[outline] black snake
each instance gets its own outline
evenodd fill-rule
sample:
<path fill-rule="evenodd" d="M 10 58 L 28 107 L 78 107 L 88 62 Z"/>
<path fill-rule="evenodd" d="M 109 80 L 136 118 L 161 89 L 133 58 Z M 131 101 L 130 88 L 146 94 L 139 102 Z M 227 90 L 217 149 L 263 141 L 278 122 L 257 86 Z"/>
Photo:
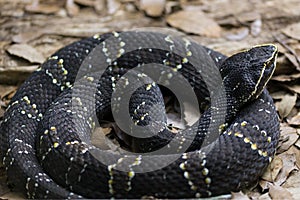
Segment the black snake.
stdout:
<path fill-rule="evenodd" d="M 110 33 L 81 40 L 63 48 L 50 57 L 42 66 L 31 75 L 19 89 L 11 101 L 4 116 L 0 131 L 1 147 L 1 156 L 8 175 L 8 183 L 11 187 L 24 192 L 30 198 L 139 198 L 149 196 L 164 198 L 207 197 L 237 191 L 254 184 L 274 155 L 279 136 L 279 124 L 277 114 L 272 99 L 264 88 L 275 69 L 277 49 L 274 45 L 261 45 L 228 57 L 188 40 L 158 33 L 135 32 Z M 139 125 L 147 133 L 149 127 L 157 130 L 158 134 L 148 138 L 139 138 L 121 134 L 127 144 L 132 144 L 134 150 L 139 153 L 124 155 L 105 150 L 99 150 L 90 143 L 90 135 L 99 119 L 114 114 L 121 115 L 124 98 L 111 96 L 115 90 L 124 95 L 130 92 L 128 115 L 133 123 L 129 128 Z M 198 106 L 203 115 L 190 127 L 175 134 L 169 131 L 162 105 L 163 100 L 156 82 L 166 86 L 171 86 L 177 82 L 179 87 L 184 84 L 178 74 L 186 79 L 199 100 L 207 102 Z M 201 144 L 215 132 L 219 136 L 200 149 Z M 143 83 L 136 91 L 130 91 L 126 85 Z M 149 77 L 143 71 L 138 71 L 144 66 L 155 74 Z M 139 69 L 128 75 L 129 69 Z M 218 77 L 221 77 L 222 88 L 219 84 Z M 156 77 L 158 68 L 163 68 Z M 156 105 L 152 113 L 148 111 Z M 187 93 L 184 86 L 180 89 Z M 218 124 L 214 128 L 209 124 Z M 165 146 L 164 151 L 158 151 Z"/>

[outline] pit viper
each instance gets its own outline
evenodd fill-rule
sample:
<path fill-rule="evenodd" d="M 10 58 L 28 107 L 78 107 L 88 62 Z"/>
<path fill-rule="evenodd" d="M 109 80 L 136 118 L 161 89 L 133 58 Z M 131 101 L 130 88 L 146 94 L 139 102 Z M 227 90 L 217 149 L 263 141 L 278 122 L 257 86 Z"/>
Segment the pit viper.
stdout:
<path fill-rule="evenodd" d="M 277 46 L 270 44 L 256 46 L 228 57 L 192 41 L 174 36 L 152 32 L 129 31 L 127 32 L 116 32 L 98 35 L 75 42 L 59 50 L 46 60 L 21 86 L 12 99 L 4 115 L 0 130 L 1 157 L 7 173 L 9 186 L 14 190 L 21 191 L 29 198 L 139 198 L 152 196 L 158 198 L 196 198 L 213 196 L 241 190 L 255 184 L 274 155 L 279 137 L 279 121 L 273 101 L 265 87 L 275 70 L 277 53 Z M 133 145 L 134 153 L 123 154 L 97 148 L 90 142 L 91 136 L 98 122 L 108 116 L 123 116 L 122 111 L 130 119 L 122 124 L 131 130 L 138 126 L 137 133 L 156 130 L 156 134 L 139 137 L 124 133 L 115 137 L 123 138 L 128 145 Z M 175 134 L 170 129 L 164 109 L 164 98 L 160 93 L 161 84 L 167 87 L 176 86 L 183 99 L 189 92 L 188 85 L 194 93 L 190 99 L 184 99 L 189 105 L 196 96 L 196 108 L 201 114 L 193 124 Z M 206 138 L 216 134 L 218 136 L 205 145 Z M 131 84 L 136 86 L 133 91 L 129 90 Z M 118 117 L 121 124 L 124 117 Z M 185 108 L 184 102 L 180 107 Z M 205 102 L 203 107 L 200 101 Z M 123 99 L 128 94 L 128 99 Z"/>

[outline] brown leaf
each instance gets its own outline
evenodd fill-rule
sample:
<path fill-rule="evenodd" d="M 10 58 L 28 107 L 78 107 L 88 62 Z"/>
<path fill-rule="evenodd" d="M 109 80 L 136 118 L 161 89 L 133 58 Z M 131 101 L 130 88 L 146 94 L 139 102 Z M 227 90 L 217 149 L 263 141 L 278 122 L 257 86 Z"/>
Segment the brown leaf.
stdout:
<path fill-rule="evenodd" d="M 34 5 L 29 5 L 25 7 L 25 9 L 27 12 L 34 13 L 51 14 L 58 12 L 60 9 L 60 7 L 56 5 L 52 5 L 36 4 L 32 4 Z"/>
<path fill-rule="evenodd" d="M 174 27 L 178 28 L 188 33 L 191 33 L 205 36 L 210 37 L 220 37 L 221 33 L 221 29 L 219 25 L 212 19 L 207 16 L 201 11 L 180 11 L 175 13 L 168 16 L 167 19 L 167 23 Z"/>
<path fill-rule="evenodd" d="M 251 35 L 256 37 L 257 36 L 260 34 L 262 26 L 262 22 L 261 19 L 257 19 L 251 23 L 251 30 L 250 28 L 251 32 Z"/>
<path fill-rule="evenodd" d="M 295 55 L 289 53 L 285 53 L 285 55 L 290 62 L 294 65 L 296 69 L 300 69 L 300 67 L 299 62 L 298 62 L 296 57 L 295 56 Z"/>
<path fill-rule="evenodd" d="M 295 144 L 296 147 L 300 148 L 300 140 L 298 139 Z M 300 167 L 300 162 L 298 166 Z M 299 154 L 299 158 L 300 160 L 300 156 Z M 299 150 L 299 152 L 300 152 L 300 151 Z M 297 156 L 297 158 L 298 158 L 298 157 Z"/>
<path fill-rule="evenodd" d="M 73 0 L 67 0 L 66 2 L 66 6 L 65 6 L 68 13 L 68 15 L 73 16 L 74 16 L 78 15 L 79 11 L 79 6 L 75 4 Z"/>
<path fill-rule="evenodd" d="M 297 113 L 297 114 L 290 118 L 287 118 L 287 120 L 288 124 L 297 126 L 300 125 L 300 113 Z"/>
<path fill-rule="evenodd" d="M 266 181 L 270 182 L 274 182 L 274 181 L 278 175 L 283 166 L 283 162 L 281 158 L 277 156 L 275 156 L 271 163 L 268 167 L 265 172 L 262 176 L 261 178 Z M 265 187 L 264 189 L 266 189 Z"/>
<path fill-rule="evenodd" d="M 31 31 L 29 31 L 23 32 L 13 36 L 12 39 L 13 42 L 18 43 L 25 43 L 33 40 L 43 35 L 45 31 L 40 29 L 32 28 Z"/>
<path fill-rule="evenodd" d="M 116 13 L 119 9 L 121 5 L 119 1 L 117 0 L 111 0 L 107 1 L 107 9 L 109 14 L 111 14 Z"/>
<path fill-rule="evenodd" d="M 296 188 L 300 188 L 300 175 L 299 171 L 297 172 L 290 173 L 292 174 L 290 176 L 282 186 L 282 187 L 287 188 L 291 188 L 295 187 Z"/>
<path fill-rule="evenodd" d="M 289 175 L 293 170 L 297 170 L 298 169 L 295 165 L 296 161 L 296 156 L 297 155 L 293 154 L 284 153 L 277 156 L 282 159 L 283 164 L 282 168 L 280 172 L 276 178 L 275 183 L 277 185 L 282 185 L 286 180 Z"/>
<path fill-rule="evenodd" d="M 261 200 L 272 200 L 269 195 L 269 193 L 266 193 L 261 195 L 256 199 Z"/>
<path fill-rule="evenodd" d="M 275 76 L 272 77 L 272 80 L 280 81 L 281 82 L 285 82 L 292 81 L 296 79 L 300 78 L 300 73 L 296 73 L 296 74 L 287 75 L 283 74 Z"/>
<path fill-rule="evenodd" d="M 17 84 L 25 80 L 32 72 L 38 68 L 38 65 L 33 65 L 31 66 L 23 66 L 4 68 L 0 68 L 0 83 L 11 84 Z"/>
<path fill-rule="evenodd" d="M 146 14 L 153 17 L 157 17 L 161 16 L 165 8 L 166 1 L 164 0 L 140 0 L 140 9 L 145 11 Z"/>
<path fill-rule="evenodd" d="M 295 154 L 296 162 L 297 167 L 300 169 L 300 152 L 299 148 L 295 147 L 297 145 L 293 146 L 287 151 L 285 152 L 288 154 Z M 300 141 L 299 139 L 298 141 Z"/>
<path fill-rule="evenodd" d="M 234 200 L 249 200 L 249 197 L 241 192 L 233 192 L 231 193 L 232 195 L 231 199 Z"/>
<path fill-rule="evenodd" d="M 287 150 L 296 142 L 299 137 L 299 136 L 296 129 L 288 126 L 281 126 L 281 130 L 280 141 L 282 141 L 278 149 L 278 153 L 281 153 Z"/>
<path fill-rule="evenodd" d="M 98 1 L 103 1 L 102 2 L 105 0 L 97 0 L 97 1 L 95 0 L 74 0 L 75 3 L 85 6 L 93 7 L 96 3 Z"/>
<path fill-rule="evenodd" d="M 295 92 L 299 94 L 300 94 L 300 85 L 283 85 L 290 90 L 290 91 Z"/>
<path fill-rule="evenodd" d="M 243 23 L 252 22 L 256 20 L 261 18 L 261 16 L 258 12 L 254 12 L 253 11 L 249 12 L 241 12 L 235 15 L 235 17 L 238 21 Z"/>
<path fill-rule="evenodd" d="M 285 118 L 291 111 L 295 105 L 296 104 L 297 96 L 296 94 L 292 95 L 286 94 L 280 102 L 276 102 L 276 106 L 278 110 L 279 114 L 282 117 L 280 118 Z"/>
<path fill-rule="evenodd" d="M 16 91 L 17 87 L 16 86 L 4 85 L 0 85 L 0 99 L 1 99 L 6 96 L 15 91 Z"/>
<path fill-rule="evenodd" d="M 282 187 L 287 189 L 293 196 L 294 199 L 300 199 L 300 189 L 299 191 L 300 185 L 300 172 L 299 171 L 291 173 L 290 177 L 287 180 L 283 185 Z"/>
<path fill-rule="evenodd" d="M 259 182 L 259 186 L 260 186 L 263 192 L 264 192 L 264 191 L 269 189 L 269 184 L 270 182 L 264 180 L 260 180 Z"/>
<path fill-rule="evenodd" d="M 274 199 L 289 200 L 293 200 L 293 196 L 292 195 L 287 189 L 283 188 L 280 186 L 274 185 L 270 185 L 269 188 L 270 188 L 269 190 L 269 194 L 273 200 Z"/>
<path fill-rule="evenodd" d="M 31 46 L 27 44 L 15 44 L 8 47 L 7 51 L 12 55 L 13 55 L 24 58 L 25 59 L 32 63 L 40 63 L 44 62 L 45 59 L 43 55 L 34 48 Z"/>
<path fill-rule="evenodd" d="M 107 145 L 105 141 L 106 140 L 105 138 L 105 134 L 109 133 L 110 131 L 111 133 L 111 128 L 96 128 L 92 135 L 91 136 L 91 141 L 92 145 L 96 146 L 97 148 L 106 149 L 104 150 L 110 149 Z"/>
<path fill-rule="evenodd" d="M 225 35 L 226 39 L 236 41 L 241 40 L 248 36 L 249 34 L 249 29 L 245 27 L 241 28 L 240 28 L 236 30 L 235 31 L 234 33 L 230 33 Z"/>
<path fill-rule="evenodd" d="M 298 40 L 300 40 L 300 34 L 299 36 L 300 30 L 300 23 L 296 23 L 292 24 L 283 29 L 282 32 L 288 36 L 294 38 Z"/>

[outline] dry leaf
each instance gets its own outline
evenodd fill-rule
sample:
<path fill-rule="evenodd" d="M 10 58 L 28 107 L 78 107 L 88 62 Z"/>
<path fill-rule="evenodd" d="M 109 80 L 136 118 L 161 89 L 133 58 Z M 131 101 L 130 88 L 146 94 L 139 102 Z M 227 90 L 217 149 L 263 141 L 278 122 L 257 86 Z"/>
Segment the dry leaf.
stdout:
<path fill-rule="evenodd" d="M 0 85 L 0 99 L 4 99 L 2 98 L 4 97 L 15 91 L 16 91 L 17 87 L 16 86 L 4 85 Z"/>
<path fill-rule="evenodd" d="M 78 15 L 79 11 L 79 6 L 75 4 L 73 0 L 67 0 L 66 2 L 66 6 L 65 6 L 67 11 L 70 16 L 73 16 Z"/>
<path fill-rule="evenodd" d="M 243 39 L 249 35 L 249 29 L 245 27 L 241 28 L 240 28 L 234 31 L 236 32 L 228 34 L 225 35 L 226 39 L 234 41 L 238 41 Z"/>
<path fill-rule="evenodd" d="M 272 199 L 289 200 L 293 200 L 293 196 L 292 195 L 287 189 L 283 188 L 280 186 L 274 185 L 270 185 L 269 188 L 269 195 L 270 195 Z"/>
<path fill-rule="evenodd" d="M 295 165 L 296 161 L 296 156 L 297 155 L 293 154 L 284 153 L 277 156 L 282 159 L 283 164 L 282 169 L 281 168 L 280 172 L 276 178 L 275 182 L 273 182 L 277 185 L 282 185 L 286 180 L 289 175 L 293 170 L 297 170 L 298 169 Z"/>
<path fill-rule="evenodd" d="M 244 194 L 241 192 L 237 192 L 235 193 L 233 192 L 231 193 L 232 195 L 231 199 L 234 200 L 249 200 L 248 196 Z"/>
<path fill-rule="evenodd" d="M 25 59 L 32 63 L 43 63 L 45 59 L 43 55 L 34 48 L 31 46 L 27 44 L 15 44 L 8 47 L 7 51 L 12 55 L 13 55 L 24 58 Z"/>
<path fill-rule="evenodd" d="M 261 18 L 261 16 L 258 12 L 254 12 L 252 11 L 250 12 L 241 12 L 235 15 L 235 18 L 240 22 L 244 23 L 248 22 L 252 22 L 256 20 Z"/>
<path fill-rule="evenodd" d="M 161 16 L 164 10 L 166 2 L 165 0 L 140 0 L 140 9 L 145 11 L 146 14 L 153 17 L 157 17 Z"/>
<path fill-rule="evenodd" d="M 284 87 L 285 87 L 290 90 L 290 91 L 295 92 L 299 94 L 300 94 L 300 85 L 284 85 Z"/>
<path fill-rule="evenodd" d="M 299 70 L 300 68 L 300 66 L 295 56 L 295 55 L 289 53 L 285 53 L 285 55 L 289 61 L 294 65 L 292 66 L 296 66 L 294 67 Z"/>
<path fill-rule="evenodd" d="M 283 97 L 283 98 L 280 102 L 276 102 L 276 106 L 278 110 L 279 114 L 282 117 L 280 118 L 285 118 L 291 111 L 295 105 L 296 104 L 297 96 L 296 94 L 292 95 L 288 95 L 288 94 Z"/>
<path fill-rule="evenodd" d="M 58 12 L 60 9 L 60 7 L 56 5 L 51 5 L 36 4 L 32 5 L 29 5 L 25 7 L 26 12 L 35 13 L 52 14 Z"/>
<path fill-rule="evenodd" d="M 259 186 L 260 186 L 263 192 L 264 192 L 264 191 L 269 189 L 269 184 L 270 182 L 264 180 L 260 180 L 259 182 Z M 268 175 L 269 177 L 269 174 Z"/>
<path fill-rule="evenodd" d="M 296 129 L 288 126 L 281 126 L 280 128 L 281 130 L 280 141 L 282 141 L 282 142 L 279 146 L 277 153 L 281 153 L 287 150 L 296 142 L 299 137 L 299 136 Z"/>
<path fill-rule="evenodd" d="M 269 195 L 270 194 L 266 193 L 258 197 L 258 200 L 272 200 Z"/>
<path fill-rule="evenodd" d="M 44 34 L 44 30 L 38 29 L 34 30 L 34 29 L 36 28 L 32 28 L 33 30 L 24 32 L 18 34 L 13 36 L 12 39 L 13 42 L 18 43 L 26 43 L 35 39 L 43 35 Z"/>
<path fill-rule="evenodd" d="M 112 14 L 117 12 L 121 5 L 119 1 L 117 0 L 108 0 L 107 2 L 107 6 L 108 14 Z"/>
<path fill-rule="evenodd" d="M 274 80 L 282 82 L 292 81 L 296 79 L 300 78 L 300 73 L 298 73 L 289 75 L 282 74 L 275 76 L 272 77 L 272 80 Z"/>
<path fill-rule="evenodd" d="M 299 148 L 298 148 L 294 146 L 293 146 L 287 151 L 285 152 L 288 154 L 295 154 L 296 162 L 297 167 L 300 169 L 300 152 Z M 299 139 L 298 141 L 300 141 Z"/>
<path fill-rule="evenodd" d="M 104 0 L 74 0 L 75 3 L 85 6 L 93 7 L 96 3 L 97 2 L 101 1 L 104 2 Z"/>
<path fill-rule="evenodd" d="M 257 19 L 251 23 L 251 29 L 250 27 L 251 33 L 251 35 L 256 37 L 257 36 L 261 33 L 262 23 L 261 19 Z"/>
<path fill-rule="evenodd" d="M 34 65 L 32 66 L 23 66 L 4 68 L 0 68 L 0 83 L 11 84 L 17 84 L 25 80 L 32 72 L 38 68 L 38 65 Z"/>
<path fill-rule="evenodd" d="M 300 171 L 296 171 L 292 173 L 291 173 L 290 177 L 288 179 L 283 185 L 284 189 L 285 188 L 293 187 L 300 188 L 300 173 L 299 173 Z"/>
<path fill-rule="evenodd" d="M 296 200 L 300 199 L 300 189 L 299 191 L 300 185 L 300 172 L 298 171 L 296 172 L 291 173 L 290 177 L 287 180 L 283 185 L 282 187 L 287 189 L 293 196 L 294 199 Z"/>
<path fill-rule="evenodd" d="M 295 144 L 296 147 L 300 148 L 300 139 L 298 139 Z M 300 163 L 299 162 L 298 167 L 300 167 Z M 300 156 L 299 154 L 299 158 L 300 160 Z M 300 151 L 299 150 L 299 152 L 300 152 Z M 298 158 L 298 157 L 297 156 L 297 158 Z"/>
<path fill-rule="evenodd" d="M 282 30 L 283 33 L 290 37 L 294 38 L 298 40 L 300 40 L 300 34 L 299 36 L 300 30 L 300 23 L 296 23 L 292 24 Z"/>
<path fill-rule="evenodd" d="M 265 172 L 262 176 L 261 178 L 266 181 L 271 182 L 273 182 L 276 178 L 283 166 L 283 162 L 281 158 L 277 156 L 275 156 L 271 163 L 268 167 Z"/>
<path fill-rule="evenodd" d="M 288 124 L 297 126 L 300 125 L 300 113 L 297 113 L 299 114 L 292 116 L 294 117 L 288 118 L 287 119 Z"/>
<path fill-rule="evenodd" d="M 205 36 L 210 37 L 220 37 L 221 33 L 221 29 L 219 25 L 213 20 L 207 16 L 201 11 L 180 11 L 175 13 L 168 16 L 167 19 L 167 23 L 174 27 L 178 28 L 188 33 L 191 33 Z"/>

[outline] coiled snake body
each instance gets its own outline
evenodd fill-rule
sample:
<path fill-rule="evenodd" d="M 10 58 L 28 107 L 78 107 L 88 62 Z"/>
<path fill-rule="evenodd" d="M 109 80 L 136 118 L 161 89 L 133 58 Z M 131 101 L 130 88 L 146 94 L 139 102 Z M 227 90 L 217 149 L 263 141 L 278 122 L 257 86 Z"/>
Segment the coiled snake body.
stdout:
<path fill-rule="evenodd" d="M 227 58 L 221 54 L 187 40 L 181 40 L 172 36 L 150 32 L 124 32 L 99 35 L 76 42 L 65 47 L 54 54 L 35 72 L 25 82 L 16 93 L 6 111 L 0 131 L 1 147 L 1 156 L 7 171 L 10 185 L 27 194 L 29 198 L 140 198 L 144 196 L 152 196 L 160 198 L 179 198 L 212 196 L 240 190 L 255 183 L 274 155 L 279 136 L 279 124 L 277 114 L 272 99 L 264 88 L 275 68 L 277 49 L 274 45 L 264 45 L 255 47 Z M 156 80 L 164 79 L 160 84 L 173 85 L 174 77 L 178 71 L 188 82 L 198 98 L 208 102 L 199 120 L 190 127 L 176 134 L 171 133 L 168 129 L 165 115 L 160 113 L 163 99 L 156 84 L 141 71 L 131 73 L 136 76 L 135 82 L 142 80 L 143 84 L 131 95 L 129 107 L 130 119 L 140 127 L 158 127 L 158 134 L 146 139 L 130 136 L 127 142 L 134 145 L 135 154 L 124 155 L 98 149 L 88 142 L 97 121 L 109 113 L 122 111 L 123 98 L 112 96 L 114 91 L 126 92 L 131 79 L 127 79 L 125 75 L 133 68 L 140 68 L 144 65 L 153 71 L 160 67 L 165 66 Z M 201 144 L 205 143 L 204 138 L 216 132 L 218 137 L 200 150 Z M 216 86 L 219 73 L 224 87 Z M 159 106 L 152 114 L 148 111 L 154 104 Z M 214 102 L 212 96 L 224 94 Z M 167 147 L 163 153 L 157 152 L 163 146 Z M 216 124 L 217 129 L 210 129 L 210 124 Z M 91 87 L 96 89 L 90 94 Z M 225 114 L 221 115 L 222 107 Z M 114 98 L 115 104 L 110 104 Z M 161 165 L 169 161 L 168 165 Z M 159 64 L 151 67 L 153 63 Z"/>

